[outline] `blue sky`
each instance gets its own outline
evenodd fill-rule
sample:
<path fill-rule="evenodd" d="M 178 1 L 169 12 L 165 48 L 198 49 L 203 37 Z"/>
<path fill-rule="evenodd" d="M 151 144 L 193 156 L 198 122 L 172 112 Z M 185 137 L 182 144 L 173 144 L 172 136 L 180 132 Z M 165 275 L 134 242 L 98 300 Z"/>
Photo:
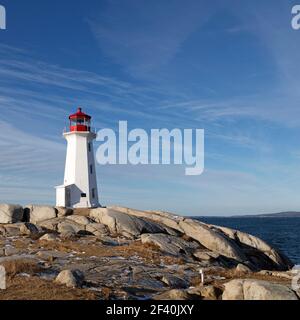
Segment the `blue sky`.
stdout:
<path fill-rule="evenodd" d="M 116 128 L 119 120 L 127 120 L 130 128 L 205 128 L 205 172 L 200 176 L 185 176 L 182 166 L 97 166 L 101 202 L 106 205 L 116 204 L 143 209 L 159 209 L 190 215 L 218 215 L 300 210 L 300 58 L 300 32 L 291 28 L 291 8 L 297 1 L 270 1 L 134 0 L 78 0 L 71 5 L 69 0 L 0 0 L 7 10 L 7 31 L 0 30 L 0 202 L 26 203 L 55 203 L 54 185 L 62 184 L 66 144 L 61 135 L 68 115 L 79 105 L 93 116 L 94 126 Z"/>

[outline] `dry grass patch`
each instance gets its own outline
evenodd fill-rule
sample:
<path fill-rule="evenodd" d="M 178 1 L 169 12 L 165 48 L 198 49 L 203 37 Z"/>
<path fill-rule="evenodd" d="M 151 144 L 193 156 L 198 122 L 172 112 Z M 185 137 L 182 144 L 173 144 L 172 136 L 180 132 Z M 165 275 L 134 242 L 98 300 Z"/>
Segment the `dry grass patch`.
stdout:
<path fill-rule="evenodd" d="M 31 239 L 26 237 L 21 237 L 23 238 L 19 238 L 15 240 L 11 243 L 15 248 L 22 250 L 28 250 L 30 247 L 33 242 L 34 244 L 34 240 Z"/>
<path fill-rule="evenodd" d="M 107 287 L 103 287 L 101 292 L 102 294 L 103 299 L 105 300 L 109 300 L 112 294 L 113 290 L 111 288 Z"/>
<path fill-rule="evenodd" d="M 166 255 L 161 252 L 158 247 L 152 244 L 143 244 L 139 241 L 134 241 L 128 245 L 116 246 L 107 246 L 98 241 L 94 241 L 89 243 L 81 243 L 77 241 L 64 240 L 60 242 L 52 241 L 53 242 L 43 241 L 37 241 L 30 244 L 30 249 L 35 250 L 56 250 L 60 252 L 70 253 L 74 251 L 78 252 L 78 256 L 85 257 L 95 256 L 98 257 L 110 257 L 121 256 L 125 258 L 129 258 L 133 256 L 138 256 L 148 263 L 160 264 L 162 262 L 166 264 L 184 264 L 184 259 Z M 17 240 L 14 244 L 16 248 L 23 249 L 28 249 L 28 244 L 24 243 L 20 240 Z"/>
<path fill-rule="evenodd" d="M 98 300 L 101 298 L 93 292 L 89 291 L 86 289 L 76 289 L 68 288 L 65 286 L 57 284 L 51 281 L 44 280 L 37 277 L 32 277 L 28 278 L 19 276 L 11 279 L 8 279 L 7 288 L 6 290 L 0 290 L 0 300 Z"/>
<path fill-rule="evenodd" d="M 42 271 L 42 268 L 38 265 L 37 261 L 36 261 L 29 259 L 17 259 L 15 260 L 5 261 L 0 264 L 5 268 L 7 276 L 12 277 L 13 277 L 20 273 L 26 273 L 32 275 Z"/>

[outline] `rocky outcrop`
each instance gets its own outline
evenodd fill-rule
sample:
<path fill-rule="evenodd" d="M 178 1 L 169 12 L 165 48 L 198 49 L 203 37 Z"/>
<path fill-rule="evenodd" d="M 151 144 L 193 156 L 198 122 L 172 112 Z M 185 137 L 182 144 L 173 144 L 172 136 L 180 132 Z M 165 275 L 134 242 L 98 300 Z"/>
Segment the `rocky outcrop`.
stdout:
<path fill-rule="evenodd" d="M 21 222 L 23 218 L 23 209 L 22 207 L 18 205 L 6 204 L 0 204 L 0 224 L 9 224 L 14 223 Z"/>
<path fill-rule="evenodd" d="M 298 300 L 297 295 L 287 286 L 275 283 L 271 283 L 266 281 L 250 279 L 235 279 L 225 284 L 225 289 L 221 299 L 226 300 Z"/>
<path fill-rule="evenodd" d="M 28 218 L 29 216 L 29 221 L 34 224 L 40 222 L 51 219 L 56 218 L 57 214 L 57 212 L 55 208 L 50 206 L 30 205 L 25 208 L 25 213 Z"/>
<path fill-rule="evenodd" d="M 180 221 L 184 220 L 184 217 L 174 215 L 169 213 L 157 211 L 142 211 L 121 207 L 117 206 L 113 206 L 108 209 L 111 209 L 128 215 L 137 217 L 141 218 L 145 218 L 151 221 L 153 221 L 161 225 L 168 226 L 166 227 L 179 231 L 182 235 L 184 232 L 179 225 Z"/>
<path fill-rule="evenodd" d="M 100 237 L 108 234 L 121 235 L 131 239 L 141 238 L 144 243 L 148 242 L 158 245 L 162 251 L 167 252 L 172 255 L 177 255 L 181 253 L 187 253 L 200 261 L 212 262 L 217 260 L 222 261 L 224 266 L 236 266 L 240 264 L 240 268 L 252 270 L 286 270 L 292 267 L 292 263 L 281 253 L 262 240 L 245 233 L 227 228 L 209 225 L 193 219 L 177 216 L 166 212 L 142 211 L 119 207 L 75 210 L 73 215 L 73 210 L 43 206 L 30 205 L 25 209 L 26 215 L 31 222 L 37 224 L 46 230 L 56 231 L 68 237 L 74 235 L 87 233 Z M 18 207 L 3 206 L 14 216 L 16 220 L 21 218 L 15 212 L 23 211 Z M 13 227 L 1 227 L 0 232 L 8 234 L 19 234 L 18 230 Z M 195 241 L 187 243 L 183 240 L 182 235 Z"/>
<path fill-rule="evenodd" d="M 175 256 L 182 255 L 189 255 L 193 253 L 199 246 L 195 241 L 193 242 L 188 242 L 181 238 L 165 234 L 143 234 L 142 233 L 141 238 L 142 243 L 150 243 L 155 245 L 159 247 L 161 251 Z"/>
<path fill-rule="evenodd" d="M 156 223 L 147 220 L 143 218 L 134 217 L 112 209 L 102 208 L 92 209 L 90 212 L 90 217 L 99 223 L 106 225 L 109 229 L 111 233 L 117 234 L 121 234 L 130 238 L 135 238 L 139 236 L 143 233 L 162 233 L 166 232 L 164 228 L 160 225 Z"/>
<path fill-rule="evenodd" d="M 263 268 L 265 264 L 273 264 L 275 268 L 281 269 L 291 268 L 293 265 L 290 260 L 277 250 L 276 250 L 264 241 L 256 237 L 246 233 L 231 229 L 223 227 L 218 227 L 212 226 L 226 235 L 231 239 L 239 244 L 248 254 L 251 258 L 248 260 L 253 260 L 254 264 L 259 268 Z"/>
<path fill-rule="evenodd" d="M 71 288 L 89 287 L 94 292 L 100 292 L 113 299 L 201 299 L 214 300 L 218 299 L 249 300 L 287 299 L 292 300 L 298 299 L 296 293 L 290 288 L 294 275 L 289 269 L 293 265 L 283 254 L 258 238 L 239 231 L 203 223 L 194 219 L 177 216 L 165 212 L 141 211 L 118 207 L 68 210 L 70 209 L 31 205 L 27 208 L 22 222 L 0 224 L 0 262 L 6 263 L 13 273 L 28 277 L 29 264 L 24 265 L 22 258 L 33 258 L 38 267 L 45 271 L 34 274 L 38 277 L 45 277 Z M 14 221 L 21 219 L 15 215 Z"/>
<path fill-rule="evenodd" d="M 185 219 L 181 221 L 180 220 L 179 225 L 186 235 L 198 241 L 202 245 L 208 249 L 212 251 L 220 254 L 226 257 L 231 258 L 235 260 L 240 262 L 244 262 L 248 260 L 246 256 L 243 251 L 239 248 L 237 244 L 229 238 L 225 236 L 221 233 L 209 228 L 207 225 L 192 219 Z"/>
<path fill-rule="evenodd" d="M 258 238 L 248 234 L 227 228 L 219 227 L 203 223 L 196 220 L 177 216 L 169 213 L 157 211 L 141 211 L 114 206 L 111 209 L 136 217 L 145 218 L 178 231 L 197 241 L 203 246 L 213 252 L 230 259 L 236 261 L 236 264 L 241 263 L 248 266 L 251 269 L 267 269 L 286 270 L 292 267 L 292 262 L 280 252 L 270 246 L 262 240 Z"/>

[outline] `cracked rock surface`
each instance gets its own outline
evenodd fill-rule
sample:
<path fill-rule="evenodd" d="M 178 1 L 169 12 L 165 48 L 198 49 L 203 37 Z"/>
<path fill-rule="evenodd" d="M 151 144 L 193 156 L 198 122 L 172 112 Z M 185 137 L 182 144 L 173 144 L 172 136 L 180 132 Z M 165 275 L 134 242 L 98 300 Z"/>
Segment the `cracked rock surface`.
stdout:
<path fill-rule="evenodd" d="M 272 300 L 281 299 L 294 300 L 300 297 L 291 289 L 292 264 L 286 256 L 257 237 L 235 230 L 206 224 L 199 221 L 164 212 L 142 211 L 120 207 L 88 209 L 70 209 L 31 205 L 24 208 L 20 206 L 2 204 L 0 208 L 0 265 L 5 267 L 7 275 L 7 289 L 0 291 L 0 299 L 146 299 L 205 299 L 214 300 L 219 299 Z"/>

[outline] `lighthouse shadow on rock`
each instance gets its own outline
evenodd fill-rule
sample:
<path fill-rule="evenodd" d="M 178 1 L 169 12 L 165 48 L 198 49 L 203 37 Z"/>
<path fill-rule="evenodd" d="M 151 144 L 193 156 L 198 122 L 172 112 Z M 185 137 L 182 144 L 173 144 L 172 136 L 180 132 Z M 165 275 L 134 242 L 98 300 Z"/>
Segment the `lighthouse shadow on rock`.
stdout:
<path fill-rule="evenodd" d="M 67 142 L 67 150 L 65 168 L 64 181 L 63 185 L 56 187 L 56 206 L 72 208 L 88 208 L 99 207 L 98 196 L 95 162 L 94 156 L 93 141 L 96 137 L 96 133 L 92 132 L 91 125 L 91 116 L 83 113 L 81 108 L 78 108 L 77 112 L 69 117 L 70 123 L 69 130 L 66 130 L 63 135 Z"/>

